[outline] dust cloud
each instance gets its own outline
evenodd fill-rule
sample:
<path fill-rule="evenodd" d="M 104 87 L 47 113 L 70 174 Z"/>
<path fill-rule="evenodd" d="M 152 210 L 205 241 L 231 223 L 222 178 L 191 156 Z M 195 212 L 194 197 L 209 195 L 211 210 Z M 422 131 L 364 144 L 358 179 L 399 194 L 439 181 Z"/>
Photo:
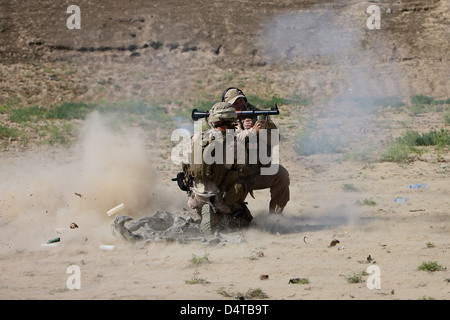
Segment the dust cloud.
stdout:
<path fill-rule="evenodd" d="M 0 185 L 0 223 L 2 248 L 36 248 L 51 238 L 58 236 L 55 232 L 56 228 L 68 228 L 73 221 L 87 234 L 100 239 L 110 236 L 110 225 L 114 216 L 109 217 L 105 212 L 122 203 L 126 206 L 120 213 L 136 218 L 152 214 L 157 210 L 170 210 L 170 206 L 179 205 L 172 199 L 168 199 L 166 187 L 155 168 L 156 163 L 145 143 L 145 135 L 136 128 L 121 126 L 117 119 L 93 112 L 80 129 L 78 141 L 71 148 L 36 151 L 19 155 L 0 161 L 1 180 Z"/>
<path fill-rule="evenodd" d="M 297 81 L 308 84 L 310 88 L 320 92 L 321 87 L 327 92 L 336 92 L 327 96 L 319 94 L 320 101 L 315 101 L 316 108 L 307 116 L 297 137 L 295 149 L 301 156 L 322 155 L 328 154 L 333 156 L 322 157 L 314 163 L 326 170 L 337 166 L 345 153 L 358 154 L 369 152 L 368 146 L 375 150 L 383 143 L 382 131 L 372 119 L 377 106 L 391 102 L 393 96 L 400 99 L 409 95 L 408 88 L 403 87 L 400 70 L 376 49 L 386 44 L 374 40 L 375 34 L 367 31 L 365 14 L 355 14 L 356 18 L 352 21 L 344 20 L 332 10 L 325 11 L 312 9 L 296 12 L 291 12 L 275 16 L 264 25 L 262 34 L 256 42 L 265 60 L 284 67 L 317 64 L 325 65 L 328 70 L 334 70 L 331 78 L 329 72 L 323 72 L 318 68 L 316 73 L 308 73 L 306 77 L 298 76 Z M 321 204 L 323 221 L 318 221 L 319 225 L 328 220 L 331 224 L 335 222 L 357 221 L 363 210 L 345 191 L 340 192 L 336 181 L 322 181 L 317 177 L 310 182 L 308 188 L 315 190 L 323 197 Z M 295 216 L 285 221 L 283 229 L 297 229 L 294 225 L 298 222 Z M 266 227 L 272 228 L 270 220 L 261 219 L 260 223 Z M 322 192 L 334 187 L 334 193 Z M 298 205 L 291 202 L 290 207 L 294 208 Z M 353 182 L 349 179 L 340 184 Z M 336 220 L 336 213 L 341 217 Z"/>

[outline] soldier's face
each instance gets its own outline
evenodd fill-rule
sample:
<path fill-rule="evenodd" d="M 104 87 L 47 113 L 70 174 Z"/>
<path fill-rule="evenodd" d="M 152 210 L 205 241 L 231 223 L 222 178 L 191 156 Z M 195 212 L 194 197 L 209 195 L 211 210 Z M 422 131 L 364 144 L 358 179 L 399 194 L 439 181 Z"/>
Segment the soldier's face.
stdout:
<path fill-rule="evenodd" d="M 225 121 L 226 122 L 219 121 L 221 122 L 215 122 L 213 125 L 215 129 L 219 130 L 224 132 L 229 129 L 234 129 L 233 123 Z"/>
<path fill-rule="evenodd" d="M 242 98 L 238 98 L 233 104 L 233 105 L 236 110 L 237 111 L 241 111 L 247 107 L 247 104 L 245 99 L 241 97 Z"/>

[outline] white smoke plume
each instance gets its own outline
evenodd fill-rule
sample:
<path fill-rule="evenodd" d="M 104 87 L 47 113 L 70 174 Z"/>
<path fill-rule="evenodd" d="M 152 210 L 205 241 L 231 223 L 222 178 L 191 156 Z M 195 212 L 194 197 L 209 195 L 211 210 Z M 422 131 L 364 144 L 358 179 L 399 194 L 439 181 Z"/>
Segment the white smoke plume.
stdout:
<path fill-rule="evenodd" d="M 14 156 L 0 161 L 0 224 L 1 234 L 0 242 L 4 242 L 3 248 L 12 246 L 17 247 L 21 244 L 28 248 L 38 246 L 53 236 L 55 228 L 68 228 L 73 221 L 83 230 L 92 232 L 98 236 L 110 235 L 110 226 L 114 216 L 108 218 L 106 211 L 124 202 L 125 209 L 119 213 L 135 218 L 151 215 L 157 210 L 169 210 L 175 207 L 181 208 L 184 199 L 180 196 L 180 203 L 175 199 L 168 200 L 166 186 L 155 168 L 155 160 L 145 142 L 145 135 L 137 129 L 119 126 L 115 120 L 108 119 L 95 111 L 86 121 L 80 131 L 79 141 L 69 149 L 58 150 L 54 149 Z"/>
<path fill-rule="evenodd" d="M 344 19 L 331 9 L 313 8 L 313 9 L 287 13 L 276 16 L 265 24 L 262 36 L 256 41 L 264 60 L 272 64 L 287 67 L 293 64 L 298 72 L 296 79 L 314 88 L 326 87 L 327 96 L 323 95 L 322 100 L 312 105 L 315 109 L 302 129 L 311 139 L 302 139 L 296 147 L 302 149 L 302 155 L 321 154 L 325 155 L 359 151 L 367 146 L 368 133 L 373 131 L 374 122 L 370 118 L 379 102 L 384 103 L 393 97 L 402 98 L 409 95 L 409 89 L 402 86 L 400 69 L 378 54 L 384 50 L 376 50 L 367 39 L 371 34 L 367 31 L 365 12 L 361 12 L 359 20 Z M 358 216 L 363 209 L 354 205 L 355 200 L 343 192 L 330 194 L 323 192 L 323 204 L 327 203 L 331 206 L 325 213 L 331 216 L 337 213 L 351 219 Z M 340 158 L 324 156 L 321 163 L 326 168 Z M 309 188 L 327 191 L 331 184 L 319 186 L 322 182 L 312 182 Z M 385 45 L 377 41 L 376 46 Z M 351 183 L 351 181 L 344 181 L 341 183 Z M 301 198 L 301 194 L 293 196 Z M 298 66 L 304 66 L 304 71 Z M 355 25 L 359 21 L 361 26 Z M 294 82 L 293 87 L 297 87 Z"/>

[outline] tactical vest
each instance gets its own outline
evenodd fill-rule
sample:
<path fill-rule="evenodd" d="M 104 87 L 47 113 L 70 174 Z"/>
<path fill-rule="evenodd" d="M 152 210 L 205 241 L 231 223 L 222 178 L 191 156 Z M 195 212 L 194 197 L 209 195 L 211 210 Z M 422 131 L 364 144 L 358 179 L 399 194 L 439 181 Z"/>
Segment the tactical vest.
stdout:
<path fill-rule="evenodd" d="M 195 178 L 201 181 L 213 181 L 214 183 L 223 194 L 223 200 L 226 205 L 231 205 L 244 200 L 247 190 L 246 186 L 244 181 L 239 181 L 240 172 L 234 164 L 228 170 L 225 166 L 226 156 L 226 138 L 225 134 L 221 140 L 215 139 L 215 136 L 211 135 L 205 136 L 205 132 L 201 132 L 201 150 L 202 159 L 201 163 L 196 163 L 195 154 L 195 149 L 191 151 L 190 165 L 188 166 L 187 179 Z M 221 149 L 223 157 L 220 162 L 216 161 L 210 164 L 205 162 L 203 156 L 204 154 L 213 156 L 214 158 L 216 149 Z M 196 147 L 200 147 L 199 143 Z M 233 153 L 233 160 L 234 158 L 234 151 Z"/>
<path fill-rule="evenodd" d="M 212 134 L 211 137 L 205 137 L 205 133 L 201 132 L 201 140 L 199 144 L 195 145 L 193 149 L 191 153 L 190 164 L 190 175 L 194 178 L 204 181 L 213 181 L 217 187 L 221 185 L 228 170 L 224 167 L 225 153 L 225 136 L 221 141 L 215 138 Z M 219 161 L 214 161 L 213 163 L 209 164 L 204 161 L 204 155 L 209 154 L 214 157 L 215 155 L 215 149 L 219 149 L 219 148 L 223 150 L 224 159 L 220 159 L 222 163 L 216 163 Z M 201 147 L 201 159 L 195 159 L 195 147 Z M 198 142 L 193 142 L 195 144 Z M 200 139 L 200 137 L 196 138 Z"/>

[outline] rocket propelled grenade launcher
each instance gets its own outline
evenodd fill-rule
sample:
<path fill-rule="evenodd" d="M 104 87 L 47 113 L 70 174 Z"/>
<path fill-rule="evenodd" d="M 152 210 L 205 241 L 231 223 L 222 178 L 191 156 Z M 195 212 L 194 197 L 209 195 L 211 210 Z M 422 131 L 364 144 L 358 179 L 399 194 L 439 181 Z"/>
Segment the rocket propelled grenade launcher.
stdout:
<path fill-rule="evenodd" d="M 270 110 L 256 110 L 240 111 L 236 111 L 238 118 L 250 118 L 256 116 L 264 116 L 277 115 L 279 114 L 279 110 L 277 105 L 276 103 L 274 108 L 273 106 Z M 209 116 L 209 112 L 201 111 L 194 109 L 192 112 L 191 117 L 193 121 L 196 121 L 202 118 L 206 118 Z"/>

